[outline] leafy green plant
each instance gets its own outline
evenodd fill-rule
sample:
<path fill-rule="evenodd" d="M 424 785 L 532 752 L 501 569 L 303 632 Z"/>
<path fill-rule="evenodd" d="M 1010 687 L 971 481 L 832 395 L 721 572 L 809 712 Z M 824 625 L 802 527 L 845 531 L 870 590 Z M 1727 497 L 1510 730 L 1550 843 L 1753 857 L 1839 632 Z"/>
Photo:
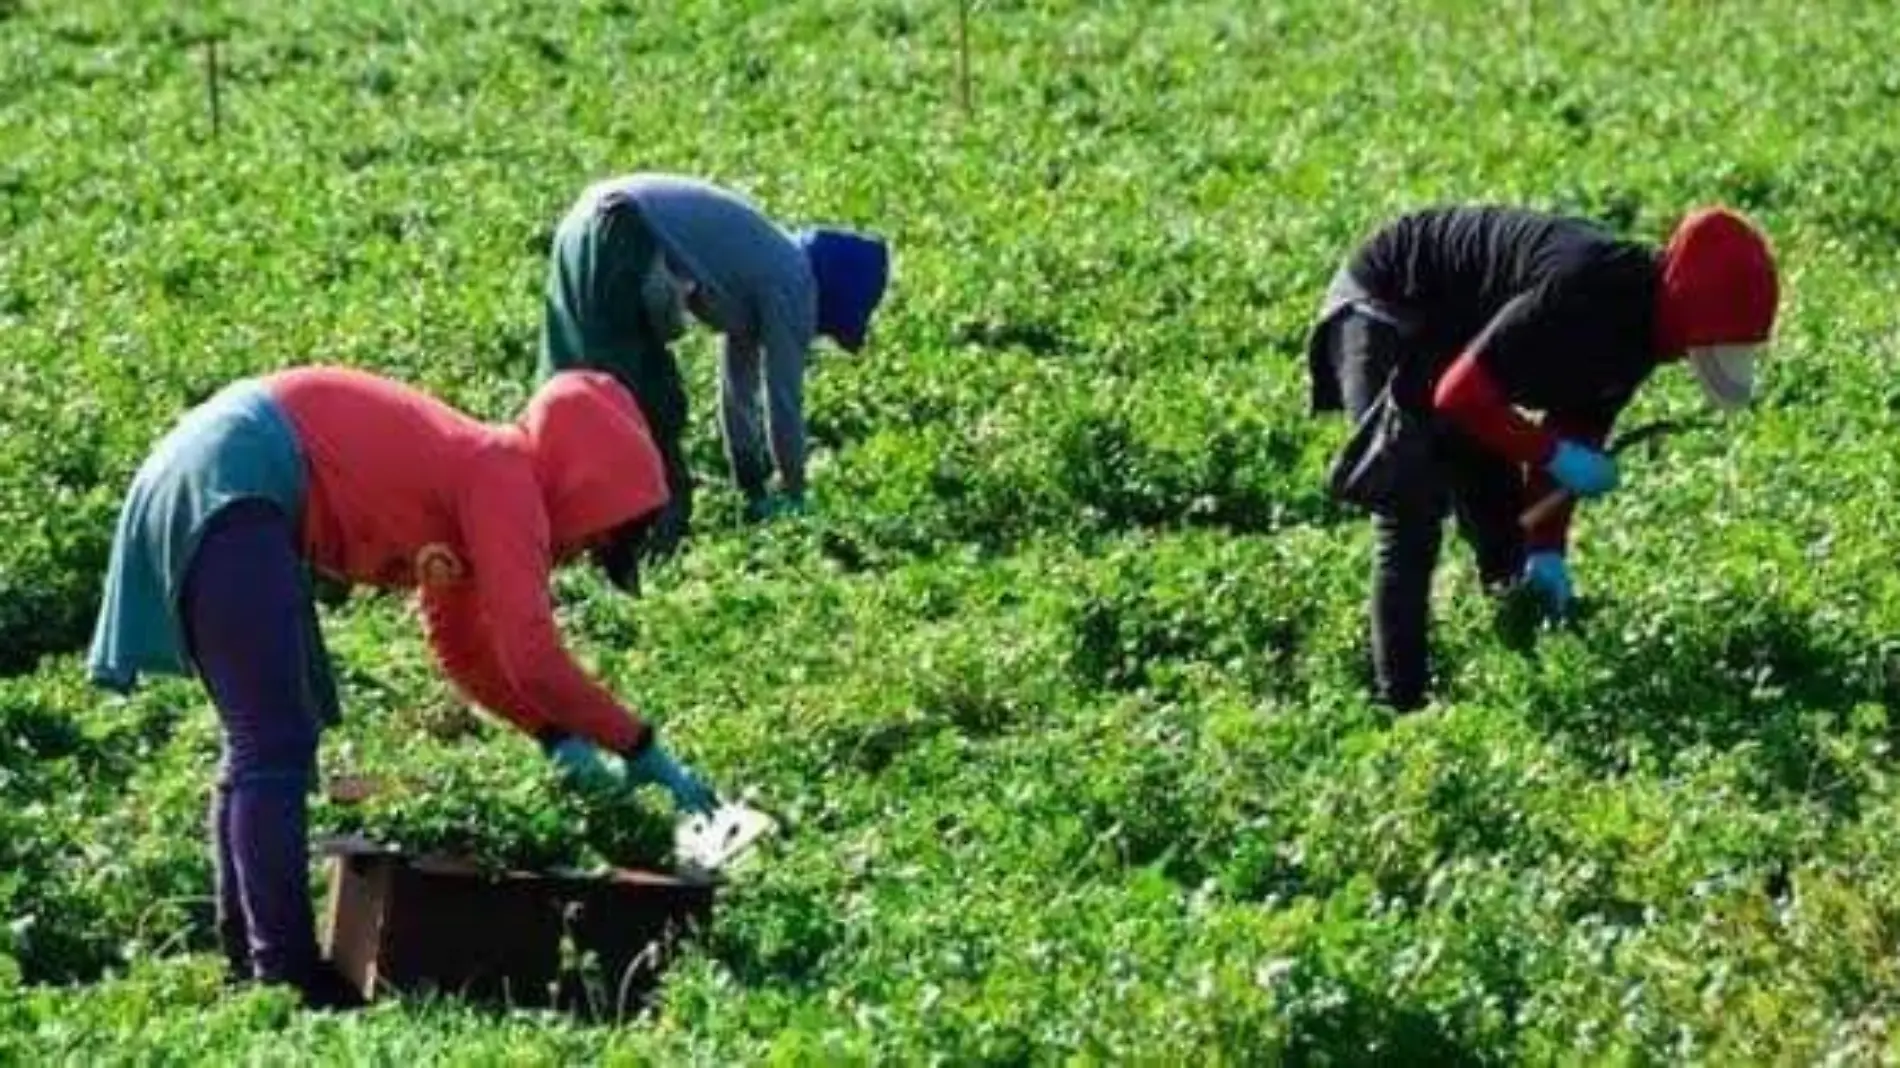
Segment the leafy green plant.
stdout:
<path fill-rule="evenodd" d="M 1900 602 L 1894 555 L 1896 127 L 1890 13 L 1879 5 L 1466 4 L 972 3 L 970 111 L 958 107 L 953 7 L 940 3 L 584 3 L 553 25 L 520 2 L 233 1 L 201 11 L 77 0 L 0 6 L 0 531 L 0 1063 L 271 1062 L 677 1063 L 1046 1062 L 1860 1063 L 1895 1059 Z M 194 682 L 160 682 L 121 702 L 89 690 L 80 664 L 119 498 L 149 446 L 184 409 L 234 377 L 312 361 L 367 366 L 420 384 L 486 419 L 513 417 L 531 388 L 548 228 L 585 181 L 641 166 L 703 174 L 746 191 L 789 225 L 828 219 L 891 237 L 896 279 L 863 354 L 818 349 L 807 374 L 814 514 L 753 527 L 725 479 L 716 416 L 717 341 L 683 339 L 700 507 L 689 551 L 651 572 L 637 602 L 578 568 L 556 581 L 557 610 L 575 653 L 721 790 L 771 807 L 786 829 L 734 878 L 647 1017 L 619 1028 L 414 999 L 344 1018 L 297 1012 L 281 992 L 225 990 L 212 934 L 202 816 L 220 753 L 216 714 Z M 1393 212 L 1441 200 L 1504 200 L 1585 213 L 1654 241 L 1690 206 L 1721 199 L 1759 217 L 1783 261 L 1784 311 L 1755 410 L 1627 460 L 1619 491 L 1580 510 L 1571 558 L 1589 612 L 1570 628 L 1520 627 L 1508 642 L 1461 546 L 1449 542 L 1436 593 L 1438 704 L 1396 722 L 1364 693 L 1368 524 L 1325 500 L 1324 468 L 1346 427 L 1308 415 L 1304 338 L 1326 284 L 1356 239 Z M 325 600 L 346 717 L 321 743 L 325 776 L 369 775 L 389 790 L 355 806 L 318 802 L 312 825 L 510 866 L 666 862 L 667 800 L 566 791 L 536 749 L 448 693 L 401 598 L 362 594 Z M 1661 368 L 1631 422 L 1697 405 L 1689 375 Z M 222 121 L 211 137 L 201 41 L 219 37 Z"/>
<path fill-rule="evenodd" d="M 552 767 L 533 762 L 524 768 L 522 747 L 491 745 L 433 752 L 419 768 L 399 770 L 374 793 L 358 802 L 326 804 L 316 819 L 320 825 L 415 855 L 439 854 L 497 869 L 533 870 L 604 863 L 628 867 L 661 868 L 670 867 L 673 823 L 664 800 L 615 789 L 580 789 L 561 782 Z"/>

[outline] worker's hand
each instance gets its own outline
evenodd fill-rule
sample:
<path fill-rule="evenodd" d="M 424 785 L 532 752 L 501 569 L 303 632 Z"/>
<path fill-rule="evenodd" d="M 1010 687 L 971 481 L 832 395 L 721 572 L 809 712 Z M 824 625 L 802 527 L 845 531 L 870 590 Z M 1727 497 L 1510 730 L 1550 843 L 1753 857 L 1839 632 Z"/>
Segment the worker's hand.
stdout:
<path fill-rule="evenodd" d="M 678 810 L 689 814 L 708 814 L 717 807 L 718 801 L 714 793 L 688 769 L 674 760 L 656 740 L 649 743 L 639 755 L 626 761 L 631 780 L 636 784 L 657 783 L 669 791 Z"/>
<path fill-rule="evenodd" d="M 640 296 L 649 326 L 662 343 L 672 342 L 685 332 L 689 303 L 694 288 L 691 281 L 670 269 L 663 256 L 655 254 L 640 282 Z"/>
<path fill-rule="evenodd" d="M 1546 467 L 1552 478 L 1568 492 L 1581 499 L 1600 496 L 1613 490 L 1618 485 L 1618 471 L 1614 459 L 1606 453 L 1574 441 L 1562 440 L 1558 445 Z"/>
<path fill-rule="evenodd" d="M 570 785 L 585 788 L 613 788 L 625 785 L 627 772 L 618 761 L 607 761 L 599 749 L 584 740 L 571 736 L 563 736 L 545 745 L 549 757 L 560 770 L 563 777 Z"/>
<path fill-rule="evenodd" d="M 676 496 L 655 516 L 641 546 L 641 562 L 664 559 L 677 553 L 689 530 L 689 500 Z"/>
<path fill-rule="evenodd" d="M 1531 553 L 1527 558 L 1524 573 L 1524 582 L 1540 601 L 1547 616 L 1551 618 L 1562 618 L 1570 612 L 1574 599 L 1572 582 L 1564 556 L 1559 552 L 1542 551 Z"/>
<path fill-rule="evenodd" d="M 745 507 L 745 517 L 752 522 L 765 522 L 788 516 L 802 516 L 808 514 L 809 508 L 804 493 L 769 493 L 748 501 Z"/>

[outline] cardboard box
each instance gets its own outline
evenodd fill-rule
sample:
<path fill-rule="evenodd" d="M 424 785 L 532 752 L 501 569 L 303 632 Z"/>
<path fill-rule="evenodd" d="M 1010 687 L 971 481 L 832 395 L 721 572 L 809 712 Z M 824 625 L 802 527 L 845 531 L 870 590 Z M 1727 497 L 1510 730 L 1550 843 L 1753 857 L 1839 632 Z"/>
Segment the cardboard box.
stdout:
<path fill-rule="evenodd" d="M 715 887 L 706 881 L 625 869 L 598 874 L 559 872 L 488 872 L 452 858 L 411 856 L 359 839 L 327 839 L 317 845 L 329 859 L 329 896 L 322 948 L 339 972 L 369 1000 L 398 993 L 435 993 L 498 1006 L 556 1008 L 594 1019 L 620 1019 L 639 1012 L 682 940 L 710 919 Z"/>

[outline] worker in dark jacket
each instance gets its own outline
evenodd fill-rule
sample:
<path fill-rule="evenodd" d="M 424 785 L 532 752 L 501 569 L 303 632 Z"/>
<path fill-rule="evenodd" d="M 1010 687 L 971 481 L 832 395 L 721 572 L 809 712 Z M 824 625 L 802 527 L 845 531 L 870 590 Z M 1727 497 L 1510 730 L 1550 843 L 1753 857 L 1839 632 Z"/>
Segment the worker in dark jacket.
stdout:
<path fill-rule="evenodd" d="M 1377 556 L 1370 609 L 1373 657 L 1380 699 L 1401 711 L 1422 706 L 1428 687 L 1428 599 L 1448 511 L 1474 550 L 1481 579 L 1494 592 L 1525 583 L 1553 615 L 1568 610 L 1573 591 L 1565 557 L 1570 508 L 1562 508 L 1527 532 L 1518 521 L 1528 504 L 1557 489 L 1581 499 L 1600 496 L 1618 485 L 1617 465 L 1602 448 L 1615 420 L 1656 366 L 1685 361 L 1712 402 L 1724 411 L 1742 408 L 1752 397 L 1755 357 L 1772 332 L 1779 295 L 1775 265 L 1763 236 L 1742 217 L 1721 208 L 1698 210 L 1683 220 L 1662 250 L 1620 239 L 1587 221 L 1501 207 L 1452 207 L 1407 214 L 1378 231 L 1350 257 L 1330 288 L 1308 351 L 1315 411 L 1347 411 L 1356 428 L 1333 470 L 1333 492 L 1373 512 Z"/>

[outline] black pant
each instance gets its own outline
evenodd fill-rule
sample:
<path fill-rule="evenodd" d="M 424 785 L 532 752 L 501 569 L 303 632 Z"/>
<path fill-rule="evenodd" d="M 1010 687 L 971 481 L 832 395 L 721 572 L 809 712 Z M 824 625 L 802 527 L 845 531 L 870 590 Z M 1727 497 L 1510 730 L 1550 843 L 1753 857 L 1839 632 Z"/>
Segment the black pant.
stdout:
<path fill-rule="evenodd" d="M 1456 516 L 1460 534 L 1474 549 L 1481 578 L 1488 588 L 1500 588 L 1516 579 L 1523 567 L 1526 547 L 1516 518 L 1523 504 L 1523 478 L 1516 465 L 1491 454 L 1463 433 L 1441 423 L 1434 424 L 1431 463 L 1419 468 L 1420 490 L 1406 503 L 1374 515 L 1375 549 L 1373 584 L 1369 607 L 1372 655 L 1380 700 L 1399 710 L 1412 710 L 1424 704 L 1429 678 L 1428 630 L 1431 581 L 1441 549 L 1443 522 L 1448 512 Z M 1395 391 L 1404 403 L 1422 407 L 1429 404 L 1429 384 L 1413 373 L 1430 359 L 1428 353 L 1409 351 L 1401 329 L 1357 311 L 1346 310 L 1331 327 L 1332 362 L 1346 409 L 1354 420 L 1360 419 L 1400 368 L 1421 381 Z"/>

